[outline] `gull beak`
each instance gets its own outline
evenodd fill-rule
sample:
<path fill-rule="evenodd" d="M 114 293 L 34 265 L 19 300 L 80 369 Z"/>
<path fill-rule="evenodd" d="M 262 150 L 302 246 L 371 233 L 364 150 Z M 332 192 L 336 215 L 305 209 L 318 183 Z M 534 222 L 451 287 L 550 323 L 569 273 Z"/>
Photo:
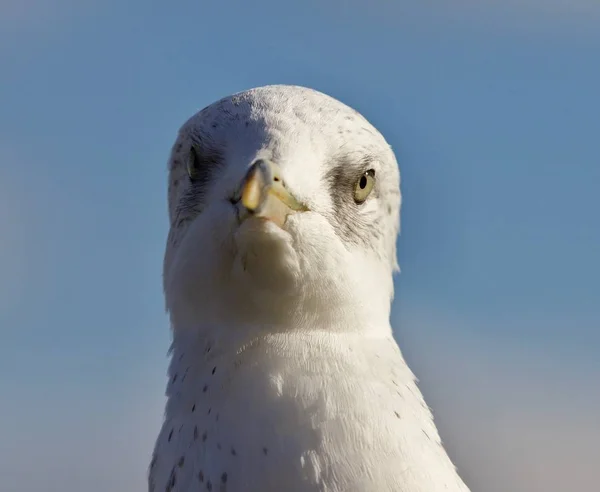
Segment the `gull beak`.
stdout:
<path fill-rule="evenodd" d="M 282 227 L 288 215 L 301 211 L 308 211 L 307 207 L 300 203 L 288 190 L 283 181 L 279 167 L 271 161 L 259 159 L 251 166 L 241 184 L 237 195 L 240 199 L 237 203 L 239 215 L 241 221 L 251 215 L 269 220 Z"/>

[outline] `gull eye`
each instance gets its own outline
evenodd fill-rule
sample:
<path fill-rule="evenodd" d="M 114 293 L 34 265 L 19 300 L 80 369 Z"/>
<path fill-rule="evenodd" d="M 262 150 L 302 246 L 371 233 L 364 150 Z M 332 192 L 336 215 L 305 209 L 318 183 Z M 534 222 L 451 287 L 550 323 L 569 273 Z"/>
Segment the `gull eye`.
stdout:
<path fill-rule="evenodd" d="M 189 177 L 191 181 L 195 181 L 199 179 L 201 175 L 201 168 L 200 170 L 201 161 L 198 157 L 195 147 L 192 147 L 187 163 L 187 170 Z"/>
<path fill-rule="evenodd" d="M 354 199 L 357 204 L 361 204 L 367 199 L 371 192 L 374 186 L 375 182 L 375 172 L 372 168 L 363 174 L 355 184 L 354 193 Z"/>

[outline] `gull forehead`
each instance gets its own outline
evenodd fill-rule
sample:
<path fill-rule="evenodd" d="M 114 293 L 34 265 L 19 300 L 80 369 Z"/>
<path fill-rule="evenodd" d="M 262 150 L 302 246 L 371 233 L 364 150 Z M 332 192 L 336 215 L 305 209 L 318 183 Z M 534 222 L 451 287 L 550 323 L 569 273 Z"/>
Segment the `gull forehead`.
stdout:
<path fill-rule="evenodd" d="M 181 132 L 206 131 L 210 133 L 220 128 L 226 131 L 218 132 L 221 138 L 228 138 L 227 130 L 243 126 L 250 129 L 246 131 L 250 137 L 256 136 L 252 127 L 269 127 L 273 137 L 292 134 L 298 138 L 300 133 L 305 133 L 314 140 L 328 140 L 333 145 L 341 143 L 351 138 L 360 140 L 368 149 L 376 150 L 378 146 L 387 147 L 386 142 L 377 130 L 358 112 L 334 98 L 315 90 L 297 86 L 275 85 L 252 89 L 223 98 L 198 112 L 183 125 Z"/>
<path fill-rule="evenodd" d="M 309 164 L 321 164 L 333 153 L 362 153 L 379 157 L 388 157 L 391 153 L 389 146 L 380 133 L 358 112 L 337 100 L 315 90 L 292 86 L 266 86 L 232 95 L 215 102 L 192 116 L 181 128 L 179 141 L 174 146 L 175 151 L 184 139 L 196 140 L 229 161 L 250 159 L 253 153 L 267 155 L 282 165 L 289 161 L 302 162 L 304 171 Z M 176 165 L 178 160 L 174 159 L 171 164 Z"/>

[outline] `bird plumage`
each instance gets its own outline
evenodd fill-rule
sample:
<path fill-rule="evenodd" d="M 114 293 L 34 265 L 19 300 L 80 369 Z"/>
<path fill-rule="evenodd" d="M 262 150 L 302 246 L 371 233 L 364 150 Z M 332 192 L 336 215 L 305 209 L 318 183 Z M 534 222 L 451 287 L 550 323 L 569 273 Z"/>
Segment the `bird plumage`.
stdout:
<path fill-rule="evenodd" d="M 165 420 L 157 440 L 149 472 L 149 491 L 280 491 L 383 492 L 468 491 L 443 448 L 431 414 L 393 337 L 389 319 L 400 203 L 399 174 L 395 157 L 385 139 L 357 112 L 321 93 L 300 87 L 270 86 L 230 96 L 201 111 L 184 125 L 170 155 L 169 212 L 171 225 L 164 262 L 164 289 L 173 330 Z M 248 166 L 258 158 L 269 158 L 281 167 L 286 185 L 310 210 L 289 216 L 284 227 L 253 218 L 240 222 L 232 198 Z M 367 169 L 377 178 L 372 193 L 363 204 L 352 199 L 354 187 Z"/>

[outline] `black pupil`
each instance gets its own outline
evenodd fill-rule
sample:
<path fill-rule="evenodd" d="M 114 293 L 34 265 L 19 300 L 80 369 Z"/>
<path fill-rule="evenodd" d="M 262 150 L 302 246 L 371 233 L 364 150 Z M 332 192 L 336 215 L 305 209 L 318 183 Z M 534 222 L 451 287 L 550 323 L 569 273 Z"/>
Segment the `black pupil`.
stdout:
<path fill-rule="evenodd" d="M 359 186 L 361 189 L 365 189 L 367 185 L 367 179 L 366 175 L 363 175 L 360 180 L 359 185 Z"/>

